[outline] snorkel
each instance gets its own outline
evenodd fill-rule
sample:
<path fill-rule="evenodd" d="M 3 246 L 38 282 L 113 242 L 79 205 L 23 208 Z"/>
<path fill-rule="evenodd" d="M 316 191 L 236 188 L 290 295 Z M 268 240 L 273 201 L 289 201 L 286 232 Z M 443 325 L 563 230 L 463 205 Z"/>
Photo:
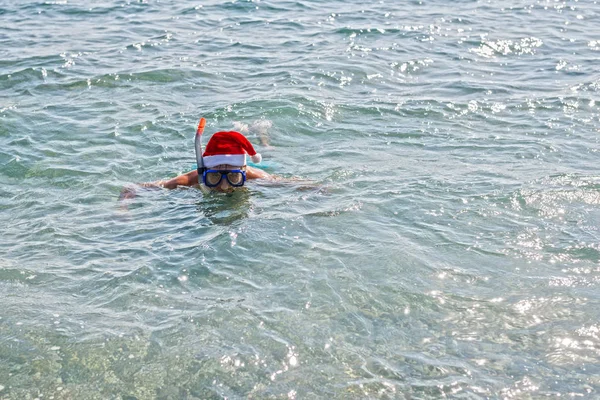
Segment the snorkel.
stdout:
<path fill-rule="evenodd" d="M 198 175 L 198 179 L 199 183 L 202 182 L 202 177 L 205 170 L 203 159 L 202 157 L 203 151 L 201 140 L 202 135 L 205 127 L 206 122 L 205 118 L 201 118 L 198 125 L 197 130 L 195 137 L 195 149 L 197 165 Z"/>

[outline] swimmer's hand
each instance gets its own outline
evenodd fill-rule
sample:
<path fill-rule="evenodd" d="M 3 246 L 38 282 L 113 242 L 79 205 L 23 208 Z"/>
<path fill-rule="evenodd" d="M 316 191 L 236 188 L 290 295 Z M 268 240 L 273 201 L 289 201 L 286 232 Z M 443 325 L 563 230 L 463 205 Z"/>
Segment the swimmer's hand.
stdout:
<path fill-rule="evenodd" d="M 137 194 L 137 188 L 142 188 L 155 189 L 167 187 L 165 181 L 159 181 L 155 182 L 142 183 L 135 185 L 128 185 L 123 188 L 119 196 L 119 201 L 123 201 L 129 199 L 135 198 Z"/>
<path fill-rule="evenodd" d="M 119 197 L 119 201 L 123 201 L 125 200 L 134 198 L 136 195 L 136 190 L 134 186 L 125 186 L 121 191 Z"/>

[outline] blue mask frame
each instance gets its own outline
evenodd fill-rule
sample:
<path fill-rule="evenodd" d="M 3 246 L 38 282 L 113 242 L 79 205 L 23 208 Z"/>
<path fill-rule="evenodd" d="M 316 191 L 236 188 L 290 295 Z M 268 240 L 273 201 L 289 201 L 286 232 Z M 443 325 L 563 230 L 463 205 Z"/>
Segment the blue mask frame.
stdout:
<path fill-rule="evenodd" d="M 244 186 L 246 179 L 246 172 L 240 169 L 230 170 L 223 170 L 205 169 L 202 174 L 203 184 L 208 187 L 212 188 L 216 187 L 220 185 L 224 176 L 227 181 L 232 187 L 239 187 Z M 206 179 L 206 175 L 209 173 L 220 173 L 221 175 L 219 181 L 215 184 L 209 184 Z M 242 173 L 242 179 L 241 183 L 234 184 L 229 180 L 228 173 Z"/>

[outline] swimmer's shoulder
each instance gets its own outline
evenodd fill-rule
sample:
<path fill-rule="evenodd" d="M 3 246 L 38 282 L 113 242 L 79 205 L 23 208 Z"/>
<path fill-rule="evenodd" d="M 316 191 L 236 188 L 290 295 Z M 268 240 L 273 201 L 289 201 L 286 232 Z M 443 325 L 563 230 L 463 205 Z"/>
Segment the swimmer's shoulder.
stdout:
<path fill-rule="evenodd" d="M 246 178 L 249 179 L 270 179 L 268 180 L 274 179 L 272 175 L 261 169 L 249 166 L 247 166 L 246 169 Z"/>

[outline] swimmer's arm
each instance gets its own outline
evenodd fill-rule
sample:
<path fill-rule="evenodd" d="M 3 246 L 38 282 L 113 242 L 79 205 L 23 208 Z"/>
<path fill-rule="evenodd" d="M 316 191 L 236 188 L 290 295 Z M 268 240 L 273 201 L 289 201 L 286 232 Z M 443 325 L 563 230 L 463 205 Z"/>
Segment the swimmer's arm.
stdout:
<path fill-rule="evenodd" d="M 185 174 L 181 175 L 169 180 L 163 181 L 163 180 L 152 183 L 147 184 L 143 187 L 161 187 L 169 189 L 174 189 L 180 186 L 191 186 L 199 184 L 198 173 L 196 169 Z M 246 168 L 246 179 L 273 179 L 272 175 L 260 169 L 248 166 Z"/>
<path fill-rule="evenodd" d="M 174 189 L 180 186 L 191 186 L 198 185 L 198 170 L 193 170 L 189 172 L 178 176 L 169 180 L 158 180 L 160 181 L 142 183 L 134 186 L 128 186 L 123 189 L 119 197 L 120 200 L 132 198 L 136 197 L 136 187 L 147 188 L 161 188 Z M 254 167 L 246 166 L 246 177 L 248 180 L 253 179 L 257 179 L 276 180 L 273 176 L 262 170 Z"/>
<path fill-rule="evenodd" d="M 198 170 L 192 170 L 192 171 L 178 176 L 169 180 L 163 181 L 163 180 L 153 183 L 157 187 L 161 187 L 169 189 L 174 189 L 180 186 L 192 186 L 198 184 Z"/>
<path fill-rule="evenodd" d="M 262 179 L 273 180 L 274 178 L 272 175 L 258 168 L 247 166 L 246 169 L 246 179 Z"/>
<path fill-rule="evenodd" d="M 166 181 L 159 181 L 148 185 L 153 185 L 156 187 L 162 187 L 170 189 L 173 189 L 179 186 L 191 186 L 199 184 L 198 171 L 194 170 L 187 173 Z M 246 168 L 246 179 L 274 179 L 272 175 L 260 169 L 248 166 Z"/>
<path fill-rule="evenodd" d="M 196 169 L 185 174 L 183 174 L 169 180 L 161 180 L 153 182 L 148 182 L 124 187 L 119 197 L 120 200 L 132 198 L 136 197 L 136 187 L 147 188 L 161 188 L 174 189 L 180 186 L 192 186 L 198 184 L 198 173 Z"/>
<path fill-rule="evenodd" d="M 270 174 L 260 169 L 247 166 L 247 170 L 246 172 L 248 180 L 253 179 L 261 179 L 261 184 L 271 186 L 282 186 L 293 185 L 299 190 L 315 190 L 313 189 L 323 190 L 323 186 L 313 181 L 312 181 L 295 177 L 289 178 Z"/>

